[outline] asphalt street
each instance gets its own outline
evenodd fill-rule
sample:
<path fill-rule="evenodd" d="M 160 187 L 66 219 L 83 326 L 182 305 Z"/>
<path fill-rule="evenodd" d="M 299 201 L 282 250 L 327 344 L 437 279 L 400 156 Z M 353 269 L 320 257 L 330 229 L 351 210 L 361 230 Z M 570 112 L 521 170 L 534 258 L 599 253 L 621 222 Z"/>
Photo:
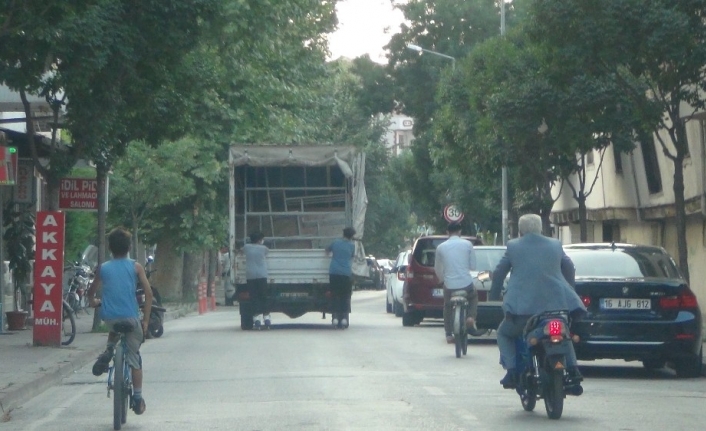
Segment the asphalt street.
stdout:
<path fill-rule="evenodd" d="M 294 320 L 276 313 L 271 331 L 240 331 L 237 307 L 221 307 L 217 312 L 166 322 L 164 337 L 144 344 L 146 414 L 138 416 L 131 413 L 123 430 L 475 430 L 561 429 L 566 430 L 648 430 L 701 429 L 706 421 L 703 405 L 706 394 L 704 379 L 676 379 L 672 370 L 647 371 L 639 365 L 615 361 L 584 362 L 581 367 L 586 377 L 584 396 L 566 398 L 563 417 L 557 421 L 547 419 L 541 400 L 534 412 L 524 412 L 515 392 L 501 389 L 498 380 L 504 375 L 498 364 L 498 349 L 492 336 L 474 340 L 466 357 L 455 359 L 453 346 L 445 343 L 441 321 L 431 321 L 414 328 L 402 328 L 401 320 L 385 312 L 385 291 L 359 291 L 354 294 L 350 329 L 334 330 L 320 314 L 311 313 Z M 88 364 L 45 392 L 14 409 L 8 422 L 0 424 L 0 428 L 16 430 L 99 431 L 112 429 L 112 400 L 106 398 L 105 379 L 94 377 Z"/>

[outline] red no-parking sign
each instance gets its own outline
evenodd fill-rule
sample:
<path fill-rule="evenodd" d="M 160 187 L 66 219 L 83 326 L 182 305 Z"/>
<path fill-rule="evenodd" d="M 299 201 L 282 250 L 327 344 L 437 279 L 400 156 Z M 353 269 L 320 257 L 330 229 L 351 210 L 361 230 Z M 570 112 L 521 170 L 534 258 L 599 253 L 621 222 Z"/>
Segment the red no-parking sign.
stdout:
<path fill-rule="evenodd" d="M 444 208 L 443 214 L 445 219 L 450 223 L 457 223 L 463 220 L 464 214 L 456 205 L 450 204 Z"/>

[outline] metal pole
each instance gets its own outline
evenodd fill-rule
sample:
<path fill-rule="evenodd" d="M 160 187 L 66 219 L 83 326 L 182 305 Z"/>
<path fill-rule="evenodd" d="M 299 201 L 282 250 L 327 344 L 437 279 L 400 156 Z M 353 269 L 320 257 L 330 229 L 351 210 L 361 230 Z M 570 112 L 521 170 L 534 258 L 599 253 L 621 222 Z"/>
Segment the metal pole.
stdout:
<path fill-rule="evenodd" d="M 4 305 L 5 289 L 5 285 L 4 281 L 5 277 L 4 252 L 3 253 L 4 243 L 0 241 L 0 334 L 4 333 L 4 315 L 6 306 Z M 0 234 L 4 233 L 4 229 L 1 228 L 4 226 L 4 216 L 3 212 L 4 204 L 3 187 L 0 185 Z"/>
<path fill-rule="evenodd" d="M 507 167 L 503 164 L 501 171 L 502 183 L 502 244 L 505 245 L 508 239 L 508 190 Z M 505 32 L 505 0 L 501 0 L 501 36 L 504 36 Z"/>

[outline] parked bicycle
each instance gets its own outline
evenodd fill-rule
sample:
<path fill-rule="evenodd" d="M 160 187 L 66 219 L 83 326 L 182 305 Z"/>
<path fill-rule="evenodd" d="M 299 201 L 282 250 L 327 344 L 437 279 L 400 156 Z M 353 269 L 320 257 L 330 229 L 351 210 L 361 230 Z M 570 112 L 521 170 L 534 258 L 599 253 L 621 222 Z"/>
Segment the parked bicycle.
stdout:
<path fill-rule="evenodd" d="M 63 299 L 62 322 L 62 332 L 61 345 L 65 346 L 70 344 L 74 341 L 76 334 L 76 328 L 75 315 L 74 311 L 67 301 Z"/>
<path fill-rule="evenodd" d="M 113 359 L 113 365 L 109 368 L 107 388 L 107 395 L 110 399 L 110 392 L 113 391 L 113 422 L 114 430 L 120 430 L 122 425 L 126 423 L 127 415 L 127 411 L 132 402 L 133 390 L 132 371 L 127 361 L 128 348 L 126 335 L 134 330 L 134 325 L 128 322 L 114 324 L 113 331 L 120 333 L 120 339 L 115 348 Z"/>
<path fill-rule="evenodd" d="M 452 292 L 450 300 L 452 304 L 453 326 L 453 333 L 455 344 L 455 351 L 457 359 L 467 354 L 468 338 L 468 334 L 466 325 L 466 321 L 469 303 L 467 297 L 467 292 L 461 288 Z"/>

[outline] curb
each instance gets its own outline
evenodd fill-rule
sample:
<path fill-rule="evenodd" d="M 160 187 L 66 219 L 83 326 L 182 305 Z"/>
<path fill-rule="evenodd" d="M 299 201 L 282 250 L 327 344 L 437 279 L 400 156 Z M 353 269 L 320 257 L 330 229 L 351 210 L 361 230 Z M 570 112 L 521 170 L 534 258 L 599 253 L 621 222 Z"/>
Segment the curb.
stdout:
<path fill-rule="evenodd" d="M 5 396 L 0 399 L 0 423 L 3 423 L 3 416 L 9 416 L 12 410 L 45 391 L 49 388 L 58 384 L 66 377 L 83 367 L 95 359 L 105 348 L 105 344 L 103 343 L 94 349 L 88 349 L 76 354 L 72 358 L 70 353 L 66 361 L 59 364 L 56 369 L 43 375 L 40 377 L 21 386 L 14 390 L 6 392 Z M 185 316 L 193 312 L 198 308 L 196 303 L 183 303 L 178 304 L 166 304 L 167 311 L 164 316 L 164 322 L 177 319 Z"/>

